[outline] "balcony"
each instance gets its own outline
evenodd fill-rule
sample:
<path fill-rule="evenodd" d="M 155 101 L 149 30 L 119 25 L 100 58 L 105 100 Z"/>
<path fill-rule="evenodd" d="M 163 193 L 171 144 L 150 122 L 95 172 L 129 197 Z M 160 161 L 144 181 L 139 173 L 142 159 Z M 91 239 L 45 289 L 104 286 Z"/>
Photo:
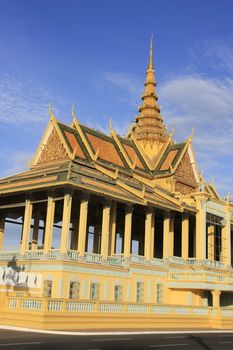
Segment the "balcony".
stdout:
<path fill-rule="evenodd" d="M 131 254 L 129 258 L 125 258 L 123 254 L 115 254 L 104 259 L 102 255 L 93 253 L 85 252 L 84 256 L 80 256 L 77 250 L 69 250 L 65 253 L 61 253 L 60 249 L 52 249 L 48 252 L 46 252 L 42 249 L 33 250 L 29 250 L 22 254 L 20 252 L 20 246 L 10 246 L 4 248 L 4 250 L 0 251 L 0 261 L 11 261 L 18 260 L 22 261 L 47 260 L 60 260 L 82 262 L 94 264 L 109 265 L 119 267 L 128 267 L 131 263 L 154 267 L 160 267 L 169 268 L 169 266 L 176 265 L 186 267 L 192 267 L 196 270 L 203 268 L 205 270 L 211 269 L 228 270 L 232 270 L 232 267 L 227 267 L 222 263 L 218 261 L 204 260 L 198 260 L 195 258 L 184 259 L 181 257 L 174 256 L 163 259 L 153 258 L 148 260 L 142 255 Z"/>

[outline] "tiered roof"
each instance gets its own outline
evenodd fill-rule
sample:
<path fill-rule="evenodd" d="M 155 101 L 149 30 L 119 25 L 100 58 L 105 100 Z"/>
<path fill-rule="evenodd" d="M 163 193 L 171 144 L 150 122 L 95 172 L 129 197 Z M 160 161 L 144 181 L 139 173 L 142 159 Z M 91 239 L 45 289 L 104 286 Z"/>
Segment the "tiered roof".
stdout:
<path fill-rule="evenodd" d="M 179 144 L 175 144 L 172 139 L 172 135 L 168 135 L 164 126 L 158 105 L 155 90 L 154 71 L 152 59 L 152 42 L 151 42 L 149 63 L 143 98 L 143 103 L 140 109 L 140 115 L 136 120 L 136 124 L 129 137 L 118 136 L 110 123 L 110 135 L 105 134 L 80 124 L 72 110 L 73 121 L 71 127 L 56 120 L 50 108 L 50 120 L 28 171 L 0 180 L 0 195 L 31 190 L 70 186 L 112 198 L 116 198 L 120 201 L 136 203 L 144 205 L 153 205 L 182 212 L 187 205 L 183 199 L 182 195 L 191 194 L 198 191 L 199 179 L 192 149 L 192 137 Z M 152 155 L 148 155 L 145 147 L 143 147 L 142 141 L 151 143 L 155 142 L 159 147 L 155 149 L 151 148 Z"/>

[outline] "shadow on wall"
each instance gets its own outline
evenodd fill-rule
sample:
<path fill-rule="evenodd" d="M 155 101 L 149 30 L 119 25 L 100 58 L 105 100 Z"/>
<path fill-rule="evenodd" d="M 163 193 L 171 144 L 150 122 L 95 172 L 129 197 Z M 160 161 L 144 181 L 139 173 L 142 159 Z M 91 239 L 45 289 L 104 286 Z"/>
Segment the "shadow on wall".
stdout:
<path fill-rule="evenodd" d="M 11 287 L 12 290 L 17 290 L 28 291 L 29 287 L 36 288 L 39 286 L 40 282 L 40 278 L 38 273 L 28 272 L 27 272 L 25 267 L 24 265 L 22 266 L 18 265 L 17 260 L 15 256 L 14 255 L 12 259 L 8 261 L 6 266 L 0 266 L 0 284 L 7 286 L 8 291 Z"/>

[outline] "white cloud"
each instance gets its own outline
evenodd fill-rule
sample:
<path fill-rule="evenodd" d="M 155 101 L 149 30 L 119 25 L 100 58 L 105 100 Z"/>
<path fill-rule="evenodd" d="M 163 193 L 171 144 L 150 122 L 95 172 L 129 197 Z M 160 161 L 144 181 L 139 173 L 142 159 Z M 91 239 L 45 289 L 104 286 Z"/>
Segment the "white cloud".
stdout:
<path fill-rule="evenodd" d="M 233 80 L 229 79 L 220 80 L 204 78 L 198 75 L 180 76 L 168 81 L 163 84 L 160 89 L 160 100 L 164 106 L 165 124 L 175 125 L 175 133 L 179 140 L 184 140 L 190 133 L 193 126 L 196 130 L 194 140 L 194 145 L 196 152 L 196 157 L 200 168 L 204 168 L 205 177 L 209 180 L 212 176 L 216 176 L 216 186 L 222 191 L 226 192 L 230 191 L 233 185 L 233 181 L 230 176 L 226 181 L 226 174 L 231 174 L 233 167 L 233 140 L 232 136 L 233 128 L 233 106 L 232 102 L 233 90 Z"/>
<path fill-rule="evenodd" d="M 43 121 L 48 120 L 48 105 L 51 101 L 55 106 L 64 102 L 61 98 L 56 98 L 52 97 L 50 93 L 41 87 L 35 86 L 32 82 L 28 81 L 23 81 L 10 76 L 5 74 L 0 77 L 0 122 L 6 124 L 14 124 L 14 126 L 21 125 L 26 123 L 30 123 L 37 124 Z M 56 112 L 56 106 L 55 109 Z"/>
<path fill-rule="evenodd" d="M 218 124 L 224 121 L 233 125 L 233 117 L 232 119 L 233 111 L 232 99 L 233 91 L 233 80 L 229 79 L 223 81 L 204 78 L 197 75 L 189 76 L 185 76 L 177 77 L 164 83 L 159 89 L 160 98 L 168 113 L 173 114 L 173 121 L 180 124 L 191 122 L 197 125 L 205 123 L 211 123 Z"/>
<path fill-rule="evenodd" d="M 21 150 L 12 151 L 8 150 L 6 150 L 0 154 L 1 163 L 5 164 L 4 170 L 1 171 L 0 176 L 3 177 L 9 176 L 14 174 L 19 173 L 28 169 L 28 163 L 33 157 L 34 153 L 32 152 Z"/>
<path fill-rule="evenodd" d="M 207 67 L 219 72 L 220 71 L 228 74 L 233 72 L 233 41 L 211 40 L 206 40 L 196 45 L 188 50 L 195 65 Z"/>
<path fill-rule="evenodd" d="M 104 74 L 104 80 L 111 83 L 112 84 L 132 95 L 137 96 L 138 92 L 142 87 L 142 85 L 139 80 L 138 80 L 131 76 L 127 74 L 109 72 Z"/>

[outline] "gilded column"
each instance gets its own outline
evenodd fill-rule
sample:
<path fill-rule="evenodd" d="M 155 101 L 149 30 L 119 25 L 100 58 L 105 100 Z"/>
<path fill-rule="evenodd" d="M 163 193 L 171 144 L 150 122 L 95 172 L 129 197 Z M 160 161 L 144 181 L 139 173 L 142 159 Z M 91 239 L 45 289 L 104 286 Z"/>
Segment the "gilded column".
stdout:
<path fill-rule="evenodd" d="M 168 256 L 174 256 L 174 215 L 170 214 L 169 230 L 168 241 Z"/>
<path fill-rule="evenodd" d="M 47 253 L 48 253 L 51 248 L 52 244 L 53 234 L 53 228 L 55 209 L 55 202 L 52 197 L 48 197 L 47 209 L 46 220 L 45 232 L 44 247 L 44 252 Z"/>
<path fill-rule="evenodd" d="M 63 211 L 62 224 L 61 238 L 60 247 L 60 252 L 63 253 L 67 253 L 68 248 L 68 244 L 70 228 L 71 211 L 72 207 L 72 196 L 70 193 L 66 193 L 64 197 Z"/>
<path fill-rule="evenodd" d="M 208 260 L 214 260 L 215 250 L 215 229 L 213 225 L 209 226 L 208 225 L 207 234 L 208 252 Z"/>
<path fill-rule="evenodd" d="M 206 259 L 206 201 L 208 197 L 204 194 L 200 193 L 199 197 L 196 194 L 197 207 L 198 211 L 196 215 L 196 257 L 198 260 L 202 260 Z"/>
<path fill-rule="evenodd" d="M 153 260 L 155 252 L 154 251 L 154 247 L 155 235 L 154 237 L 155 233 L 155 212 L 153 209 L 152 214 L 152 221 L 151 236 L 151 242 L 150 251 L 151 257 Z"/>
<path fill-rule="evenodd" d="M 109 237 L 110 219 L 110 214 L 111 202 L 109 201 L 105 201 L 103 205 L 102 227 L 101 244 L 101 255 L 102 255 L 104 260 L 106 260 L 108 256 L 109 244 Z"/>
<path fill-rule="evenodd" d="M 148 261 L 149 260 L 151 259 L 151 252 L 152 234 L 152 221 L 153 209 L 151 208 L 146 208 L 145 225 L 145 238 L 144 242 L 145 242 L 144 251 L 144 255 Z"/>
<path fill-rule="evenodd" d="M 227 205 L 226 208 L 225 224 L 222 228 L 222 247 L 223 245 L 222 253 L 222 262 L 223 262 L 225 266 L 231 266 L 231 224 L 230 220 L 231 216 L 231 207 Z"/>
<path fill-rule="evenodd" d="M 100 249 L 101 249 L 100 247 L 101 243 L 100 239 L 102 230 L 102 223 L 96 223 L 94 226 L 94 234 L 93 251 L 95 253 L 100 254 Z"/>
<path fill-rule="evenodd" d="M 33 232 L 32 237 L 32 245 L 31 249 L 34 250 L 38 249 L 37 248 L 38 240 L 39 229 L 40 215 L 40 211 L 38 210 L 36 210 L 34 218 Z"/>
<path fill-rule="evenodd" d="M 81 198 L 80 207 L 80 215 L 79 226 L 78 245 L 78 251 L 80 255 L 80 256 L 84 256 L 86 240 L 87 228 L 87 222 L 88 206 L 89 196 L 85 195 L 84 197 L 84 194 Z"/>
<path fill-rule="evenodd" d="M 169 257 L 169 242 L 170 224 L 170 214 L 168 213 L 164 213 L 163 224 L 163 257 L 164 259 Z"/>
<path fill-rule="evenodd" d="M 218 308 L 220 307 L 220 301 L 221 291 L 219 290 L 214 290 L 212 291 L 211 291 L 213 299 L 213 307 Z"/>
<path fill-rule="evenodd" d="M 27 199 L 25 203 L 25 209 L 23 226 L 22 237 L 21 246 L 20 250 L 21 254 L 25 254 L 26 250 L 28 250 L 29 246 L 30 233 L 32 216 L 32 208 L 33 206 L 30 200 Z"/>
<path fill-rule="evenodd" d="M 132 223 L 132 219 L 133 207 L 131 206 L 126 206 L 125 211 L 125 221 L 124 240 L 124 253 L 123 253 L 126 258 L 130 257 L 131 249 L 131 239 Z"/>
<path fill-rule="evenodd" d="M 109 246 L 109 255 L 114 255 L 115 251 L 116 232 L 116 228 L 117 210 L 117 202 L 112 202 L 111 208 L 110 219 L 110 229 Z"/>
<path fill-rule="evenodd" d="M 79 221 L 79 217 L 72 220 L 72 227 L 71 240 L 71 244 L 70 249 L 73 250 L 77 250 L 78 238 L 78 229 Z"/>
<path fill-rule="evenodd" d="M 3 217 L 0 217 L 0 251 L 2 251 L 4 238 L 5 222 L 5 217 L 1 216 Z"/>
<path fill-rule="evenodd" d="M 188 259 L 189 255 L 189 217 L 187 213 L 183 213 L 182 218 L 182 258 L 184 259 Z"/>

